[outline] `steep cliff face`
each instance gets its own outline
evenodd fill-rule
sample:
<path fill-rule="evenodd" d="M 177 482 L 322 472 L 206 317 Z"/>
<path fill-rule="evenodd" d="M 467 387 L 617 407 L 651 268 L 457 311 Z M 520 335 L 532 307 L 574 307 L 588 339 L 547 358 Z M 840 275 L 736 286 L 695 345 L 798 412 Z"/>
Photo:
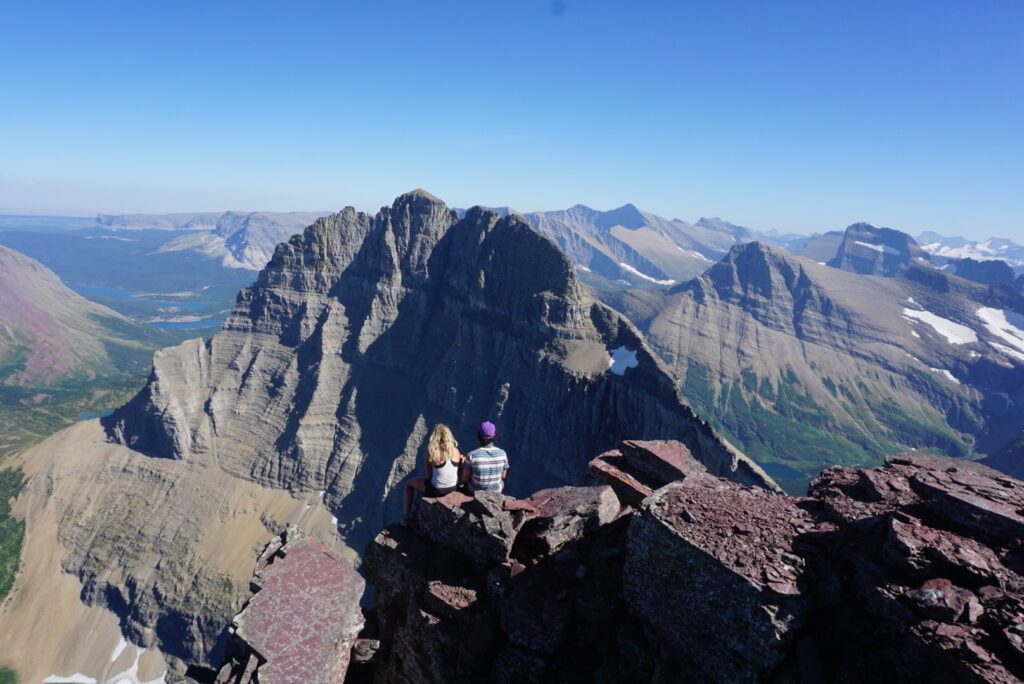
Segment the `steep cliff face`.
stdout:
<path fill-rule="evenodd" d="M 606 307 L 586 298 L 569 262 L 550 241 L 537 234 L 520 218 L 471 209 L 461 221 L 437 199 L 418 191 L 404 196 L 373 218 L 350 209 L 319 221 L 279 249 L 254 286 L 240 293 L 234 315 L 207 346 L 197 340 L 158 354 L 148 388 L 110 419 L 111 432 L 124 444 L 155 455 L 215 464 L 234 475 L 290 490 L 322 490 L 348 536 L 372 533 L 387 517 L 381 500 L 397 497 L 395 486 L 417 467 L 426 432 L 436 421 L 450 424 L 467 445 L 474 424 L 489 417 L 499 426 L 499 443 L 510 452 L 513 466 L 512 489 L 525 490 L 572 480 L 582 472 L 586 455 L 609 445 L 626 430 L 654 438 L 674 437 L 686 441 L 714 472 L 754 484 L 766 481 L 756 468 L 725 444 L 679 400 L 672 379 L 629 323 Z M 638 365 L 619 374 L 610 370 L 610 352 L 621 347 L 636 353 Z"/>

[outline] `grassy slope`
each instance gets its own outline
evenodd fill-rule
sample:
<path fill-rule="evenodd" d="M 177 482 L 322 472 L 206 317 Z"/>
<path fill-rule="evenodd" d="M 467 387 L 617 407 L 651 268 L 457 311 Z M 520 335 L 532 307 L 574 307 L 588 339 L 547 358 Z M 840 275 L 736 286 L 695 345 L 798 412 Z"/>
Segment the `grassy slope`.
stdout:
<path fill-rule="evenodd" d="M 716 391 L 707 368 L 691 361 L 681 391 L 699 414 L 708 417 L 713 426 L 758 462 L 779 463 L 803 475 L 789 478 L 775 476 L 780 485 L 791 494 L 804 495 L 809 482 L 820 470 L 831 465 L 862 466 L 879 466 L 886 455 L 914 448 L 962 457 L 968 454 L 966 439 L 941 421 L 926 422 L 906 412 L 893 402 L 876 399 L 867 387 L 848 388 L 826 379 L 825 385 L 832 394 L 843 401 L 847 415 L 856 417 L 857 423 L 837 419 L 816 403 L 788 369 L 774 378 L 758 377 L 748 370 L 743 372 L 739 382 L 726 382 Z"/>

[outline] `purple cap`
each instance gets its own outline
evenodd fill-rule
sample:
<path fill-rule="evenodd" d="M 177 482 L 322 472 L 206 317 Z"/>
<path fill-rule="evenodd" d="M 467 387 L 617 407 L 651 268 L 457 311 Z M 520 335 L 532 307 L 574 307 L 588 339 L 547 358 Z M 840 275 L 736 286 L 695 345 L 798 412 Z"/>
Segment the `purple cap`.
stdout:
<path fill-rule="evenodd" d="M 479 426 L 478 433 L 481 437 L 489 438 L 493 438 L 496 433 L 495 425 L 489 421 L 485 421 Z"/>

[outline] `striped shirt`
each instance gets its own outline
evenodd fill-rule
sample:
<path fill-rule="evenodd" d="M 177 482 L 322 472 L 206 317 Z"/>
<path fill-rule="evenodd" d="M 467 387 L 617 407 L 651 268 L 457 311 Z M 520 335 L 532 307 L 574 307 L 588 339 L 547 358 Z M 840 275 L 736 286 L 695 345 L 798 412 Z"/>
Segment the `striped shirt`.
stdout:
<path fill-rule="evenodd" d="M 493 445 L 489 445 L 477 449 L 469 453 L 466 458 L 472 473 L 469 484 L 473 491 L 502 491 L 503 485 L 503 472 L 509 469 L 507 456 L 505 451 Z"/>

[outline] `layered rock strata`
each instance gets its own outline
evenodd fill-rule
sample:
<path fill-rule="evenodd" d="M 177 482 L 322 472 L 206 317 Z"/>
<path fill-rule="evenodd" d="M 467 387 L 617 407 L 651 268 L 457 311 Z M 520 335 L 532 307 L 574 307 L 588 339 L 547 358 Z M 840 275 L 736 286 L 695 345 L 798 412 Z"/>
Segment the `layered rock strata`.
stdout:
<path fill-rule="evenodd" d="M 348 681 L 645 682 L 655 681 L 736 682 L 916 682 L 920 681 L 1017 682 L 1024 674 L 1024 602 L 1020 545 L 1024 484 L 977 464 L 906 453 L 873 470 L 835 467 L 822 474 L 806 497 L 789 497 L 708 475 L 679 443 L 628 442 L 592 462 L 590 481 L 608 484 L 552 489 L 524 501 L 493 495 L 475 501 L 457 494 L 422 501 L 411 527 L 391 526 L 382 531 L 366 550 L 364 572 L 377 589 L 368 634 L 381 643 L 372 664 L 352 668 Z M 466 543 L 464 535 L 491 539 L 491 543 Z"/>
<path fill-rule="evenodd" d="M 374 217 L 349 209 L 318 221 L 278 249 L 254 286 L 240 293 L 233 315 L 208 344 L 197 340 L 157 353 L 148 387 L 106 422 L 113 439 L 151 455 L 214 465 L 235 476 L 291 491 L 323 491 L 346 539 L 364 543 L 397 511 L 401 481 L 418 467 L 427 432 L 435 422 L 450 424 L 466 444 L 473 440 L 472 426 L 487 418 L 498 424 L 499 443 L 510 452 L 515 475 L 508 482 L 514 494 L 579 480 L 590 455 L 608 447 L 623 433 L 682 440 L 713 473 L 747 483 L 774 486 L 758 467 L 723 441 L 680 400 L 673 379 L 624 317 L 586 297 L 571 264 L 553 242 L 537 233 L 517 214 L 502 218 L 475 207 L 461 220 L 439 200 L 420 190 L 401 197 Z M 611 351 L 623 347 L 636 354 L 638 366 L 610 373 Z"/>

